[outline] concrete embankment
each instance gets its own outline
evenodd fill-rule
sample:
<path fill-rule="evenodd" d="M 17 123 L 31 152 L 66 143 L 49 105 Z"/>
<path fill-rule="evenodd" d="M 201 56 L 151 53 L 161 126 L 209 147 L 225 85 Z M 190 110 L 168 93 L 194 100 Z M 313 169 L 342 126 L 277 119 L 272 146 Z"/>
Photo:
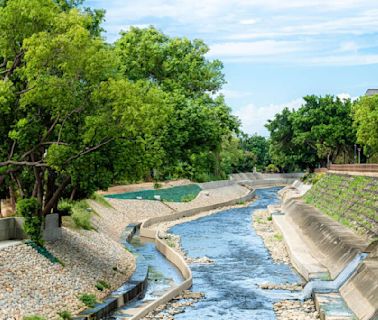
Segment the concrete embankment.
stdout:
<path fill-rule="evenodd" d="M 318 307 L 323 300 L 326 306 L 320 313 L 322 319 L 332 319 L 332 316 L 338 316 L 342 319 L 351 319 L 355 316 L 359 319 L 376 319 L 378 310 L 378 265 L 377 244 L 369 247 L 367 237 L 362 237 L 345 226 L 326 215 L 315 207 L 305 203 L 300 197 L 303 194 L 294 187 L 284 189 L 281 193 L 283 200 L 281 208 L 284 215 L 273 215 L 273 221 L 283 234 L 293 264 L 296 268 L 307 280 L 314 279 L 335 279 L 359 255 L 364 252 L 369 253 L 368 257 L 362 262 L 352 276 L 344 283 L 340 283 L 341 287 L 336 289 L 335 293 L 327 296 L 315 295 Z M 344 305 L 343 297 L 347 305 L 353 312 L 348 312 L 346 306 L 335 312 L 331 312 L 326 308 L 337 308 L 335 304 Z M 296 187 L 303 188 L 298 183 Z M 344 189 L 350 189 L 346 185 Z M 339 288 L 340 293 L 336 293 Z"/>

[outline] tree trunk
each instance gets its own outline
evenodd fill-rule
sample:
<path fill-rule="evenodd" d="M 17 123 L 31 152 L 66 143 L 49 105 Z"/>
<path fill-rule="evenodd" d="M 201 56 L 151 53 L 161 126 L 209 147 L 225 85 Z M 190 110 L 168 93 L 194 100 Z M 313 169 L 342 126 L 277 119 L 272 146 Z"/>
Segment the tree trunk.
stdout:
<path fill-rule="evenodd" d="M 71 180 L 71 177 L 67 176 L 69 177 L 65 177 L 62 183 L 54 193 L 50 200 L 47 202 L 42 211 L 42 214 L 45 215 L 49 214 L 54 207 L 56 207 L 57 204 L 62 194 L 65 189 L 69 184 Z"/>

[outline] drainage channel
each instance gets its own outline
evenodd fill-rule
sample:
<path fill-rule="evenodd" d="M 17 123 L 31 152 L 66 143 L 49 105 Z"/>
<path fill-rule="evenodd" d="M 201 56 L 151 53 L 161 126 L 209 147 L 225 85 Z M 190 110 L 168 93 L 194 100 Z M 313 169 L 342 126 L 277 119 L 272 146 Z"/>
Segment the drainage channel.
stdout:
<path fill-rule="evenodd" d="M 183 280 L 182 276 L 179 270 L 173 265 L 156 249 L 154 241 L 144 238 L 139 237 L 138 232 L 132 239 L 130 244 L 125 244 L 126 248 L 134 254 L 143 256 L 149 267 L 148 280 L 148 286 L 145 295 L 142 299 L 136 300 L 125 306 L 119 309 L 109 317 L 106 319 L 118 320 L 131 318 L 134 310 L 144 305 L 145 305 L 159 297 L 182 282 Z"/>

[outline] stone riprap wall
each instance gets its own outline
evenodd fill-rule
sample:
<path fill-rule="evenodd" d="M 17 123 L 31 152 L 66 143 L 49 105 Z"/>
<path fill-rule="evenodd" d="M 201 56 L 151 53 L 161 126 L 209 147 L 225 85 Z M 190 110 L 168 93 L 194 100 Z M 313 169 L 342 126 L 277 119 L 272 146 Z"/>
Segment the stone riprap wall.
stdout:
<path fill-rule="evenodd" d="M 378 236 L 378 178 L 362 176 L 353 176 L 337 174 L 326 174 L 323 178 L 314 185 L 304 196 L 304 201 L 309 204 L 313 205 L 324 213 L 330 216 L 334 219 L 351 228 L 361 235 L 365 235 L 372 239 Z"/>

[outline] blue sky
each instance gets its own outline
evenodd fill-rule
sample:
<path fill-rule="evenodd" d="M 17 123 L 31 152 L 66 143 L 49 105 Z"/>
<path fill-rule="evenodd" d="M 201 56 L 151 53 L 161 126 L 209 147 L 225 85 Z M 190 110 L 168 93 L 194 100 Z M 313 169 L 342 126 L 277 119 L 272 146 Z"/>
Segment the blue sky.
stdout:
<path fill-rule="evenodd" d="M 367 88 L 378 88 L 378 7 L 377 0 L 203 0 L 90 0 L 85 5 L 106 10 L 105 35 L 108 41 L 112 42 L 118 38 L 119 31 L 126 30 L 132 25 L 143 27 L 153 25 L 170 36 L 185 36 L 191 39 L 198 38 L 203 39 L 210 47 L 209 58 L 223 60 L 227 83 L 224 87 L 223 92 L 234 113 L 240 117 L 244 131 L 251 133 L 268 134 L 263 124 L 286 106 L 296 108 L 302 103 L 301 97 L 308 94 L 331 94 L 344 96 L 357 97 L 364 94 Z"/>

